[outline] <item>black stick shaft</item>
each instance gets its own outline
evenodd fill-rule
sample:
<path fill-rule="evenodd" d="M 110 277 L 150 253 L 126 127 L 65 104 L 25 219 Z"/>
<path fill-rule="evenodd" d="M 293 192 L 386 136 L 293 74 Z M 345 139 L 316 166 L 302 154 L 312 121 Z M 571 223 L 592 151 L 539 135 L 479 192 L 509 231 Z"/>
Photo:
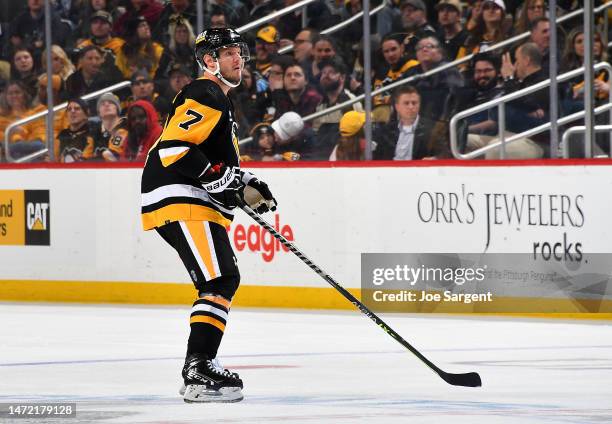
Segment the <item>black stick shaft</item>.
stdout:
<path fill-rule="evenodd" d="M 320 276 L 339 292 L 365 315 L 373 321 L 383 330 L 406 348 L 425 364 L 442 378 L 450 384 L 464 386 L 476 387 L 481 385 L 480 377 L 476 373 L 458 374 L 453 374 L 443 371 L 428 359 L 390 327 L 380 318 L 344 288 L 312 261 L 291 242 L 279 233 L 266 221 L 246 204 L 241 203 L 240 207 L 254 220 L 271 234 Z"/>

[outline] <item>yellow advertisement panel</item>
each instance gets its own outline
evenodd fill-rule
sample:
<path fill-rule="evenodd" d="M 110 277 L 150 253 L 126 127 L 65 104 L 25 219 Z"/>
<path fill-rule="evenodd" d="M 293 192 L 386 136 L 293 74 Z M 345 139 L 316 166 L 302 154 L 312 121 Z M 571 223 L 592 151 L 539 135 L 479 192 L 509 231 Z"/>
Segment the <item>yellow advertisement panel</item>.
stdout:
<path fill-rule="evenodd" d="M 24 210 L 25 212 L 24 201 L 25 196 L 23 190 L 0 190 L 0 245 L 24 245 L 25 241 Z"/>

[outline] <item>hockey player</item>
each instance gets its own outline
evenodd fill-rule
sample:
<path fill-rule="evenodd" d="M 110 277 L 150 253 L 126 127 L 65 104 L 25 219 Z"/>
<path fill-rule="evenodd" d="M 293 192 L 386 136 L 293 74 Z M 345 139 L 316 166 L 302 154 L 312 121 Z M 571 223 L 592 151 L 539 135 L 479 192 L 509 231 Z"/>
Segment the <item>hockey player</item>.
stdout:
<path fill-rule="evenodd" d="M 226 229 L 231 222 L 240 196 L 260 213 L 276 209 L 276 202 L 267 186 L 251 174 L 240 169 L 238 144 L 232 104 L 227 95 L 228 91 L 240 84 L 244 63 L 249 60 L 249 49 L 239 34 L 231 28 L 207 29 L 197 37 L 195 49 L 196 59 L 205 74 L 187 85 L 175 97 L 164 129 L 159 139 L 149 152 L 142 176 L 142 222 L 145 230 L 155 229 L 178 253 L 198 291 L 198 299 L 194 302 L 190 320 L 190 333 L 182 376 L 184 380 L 184 401 L 189 402 L 233 402 L 242 400 L 242 381 L 237 374 L 224 369 L 215 358 L 225 329 L 232 299 L 239 285 L 240 275 Z"/>

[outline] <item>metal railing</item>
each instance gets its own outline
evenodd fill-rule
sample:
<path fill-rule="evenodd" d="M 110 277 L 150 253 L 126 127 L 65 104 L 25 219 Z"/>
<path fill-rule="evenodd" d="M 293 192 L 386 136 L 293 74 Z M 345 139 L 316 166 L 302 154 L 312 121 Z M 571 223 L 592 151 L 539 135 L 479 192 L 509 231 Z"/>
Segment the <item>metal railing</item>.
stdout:
<path fill-rule="evenodd" d="M 327 109 L 315 112 L 302 118 L 303 122 L 307 122 L 345 108 L 348 107 L 365 99 L 365 95 L 361 94 Z M 372 91 L 371 96 L 373 97 L 379 94 L 381 94 L 400 85 L 404 84 L 404 80 L 400 80 L 380 88 Z M 251 136 L 243 139 L 239 140 L 239 144 L 245 144 L 253 140 Z M 429 76 L 433 70 L 419 75 L 416 77 L 422 78 Z M 411 77 L 408 79 L 412 79 L 415 77 Z"/>
<path fill-rule="evenodd" d="M 379 94 L 405 84 L 429 77 L 446 70 L 454 68 L 471 60 L 476 54 L 470 54 L 451 62 L 446 63 L 422 74 L 412 76 L 401 79 L 372 92 L 372 96 Z M 364 94 L 321 111 L 314 113 L 303 118 L 304 121 L 309 121 L 345 108 L 364 99 Z M 519 41 L 522 41 L 530 36 L 530 32 L 527 31 L 523 33 L 488 47 L 486 51 L 490 51 L 511 45 Z M 584 10 L 582 8 L 566 14 L 556 20 L 558 25 L 583 14 Z M 594 8 L 593 13 L 599 13 L 612 7 L 612 2 Z M 239 144 L 245 144 L 252 141 L 252 137 L 248 137 L 239 141 Z"/>
<path fill-rule="evenodd" d="M 328 35 L 332 34 L 356 21 L 362 18 L 364 12 L 360 11 L 346 20 L 339 23 L 333 26 L 323 30 L 318 33 L 324 35 Z M 380 12 L 387 4 L 387 0 L 384 0 L 382 4 L 372 9 L 369 13 L 370 17 L 374 16 Z M 278 54 L 284 54 L 289 52 L 293 50 L 295 44 L 291 44 L 279 49 Z"/>
<path fill-rule="evenodd" d="M 299 2 L 272 13 L 268 15 L 251 22 L 236 29 L 237 32 L 242 33 L 258 27 L 271 21 L 277 18 L 292 12 L 298 9 L 304 8 L 303 17 L 306 13 L 306 8 L 309 4 L 313 3 L 318 0 L 303 0 Z"/>
<path fill-rule="evenodd" d="M 573 126 L 566 130 L 563 135 L 561 145 L 563 153 L 563 158 L 569 158 L 570 152 L 569 146 L 571 141 L 570 136 L 574 134 L 583 133 L 587 130 L 585 126 Z M 608 132 L 612 133 L 612 125 L 595 125 L 592 129 L 596 132 Z M 584 137 L 582 140 L 584 144 L 585 156 L 586 156 L 591 147 L 590 143 L 587 143 L 587 137 Z M 593 154 L 588 154 L 589 158 Z M 573 140 L 579 140 L 578 138 Z"/>
<path fill-rule="evenodd" d="M 547 79 L 536 84 L 460 112 L 454 115 L 450 121 L 450 139 L 451 151 L 454 157 L 458 159 L 472 159 L 498 147 L 501 146 L 501 159 L 505 158 L 505 145 L 513 142 L 517 140 L 526 138 L 550 129 L 551 123 L 546 123 L 507 138 L 505 138 L 505 113 L 504 104 L 540 90 L 550 85 L 551 80 Z M 499 108 L 499 113 L 498 134 L 499 140 L 488 145 L 468 153 L 460 153 L 458 145 L 457 123 L 461 120 L 476 113 L 491 109 L 496 106 Z M 582 67 L 558 76 L 556 79 L 559 83 L 580 75 L 584 73 L 584 67 Z M 558 125 L 563 125 L 585 116 L 585 112 L 581 111 L 562 118 L 557 121 Z M 612 76 L 612 66 L 607 62 L 601 62 L 593 66 L 595 70 L 605 69 Z M 604 110 L 612 110 L 612 95 L 610 95 L 608 108 Z M 595 109 L 595 113 L 601 113 L 601 107 Z"/>
<path fill-rule="evenodd" d="M 45 154 L 51 149 L 53 148 L 54 139 L 50 140 L 46 140 L 47 147 L 38 151 L 18 159 L 13 158 L 10 152 L 10 134 L 12 130 L 18 126 L 25 124 L 44 117 L 49 113 L 48 109 L 18 120 L 9 124 L 5 130 L 4 137 L 5 155 L 8 162 L 20 163 L 29 161 Z M 98 97 L 103 94 L 124 88 L 131 85 L 131 81 L 124 81 L 105 88 L 85 95 L 80 98 L 86 101 Z M 52 108 L 54 113 L 66 109 L 67 103 L 65 102 Z"/>

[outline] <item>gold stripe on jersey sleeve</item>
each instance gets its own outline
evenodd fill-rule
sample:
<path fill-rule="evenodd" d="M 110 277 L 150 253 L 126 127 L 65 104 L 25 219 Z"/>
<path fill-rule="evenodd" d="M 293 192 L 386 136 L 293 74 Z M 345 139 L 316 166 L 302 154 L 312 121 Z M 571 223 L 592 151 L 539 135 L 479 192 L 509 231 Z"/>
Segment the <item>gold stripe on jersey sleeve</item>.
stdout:
<path fill-rule="evenodd" d="M 205 323 L 210 324 L 216 327 L 223 332 L 224 332 L 225 328 L 225 325 L 220 321 L 212 317 L 206 316 L 197 315 L 190 318 L 190 324 L 195 323 Z"/>
<path fill-rule="evenodd" d="M 167 123 L 160 138 L 161 142 L 168 140 L 177 140 L 192 143 L 198 145 L 206 140 L 221 118 L 222 112 L 218 110 L 202 104 L 192 99 L 186 99 L 185 103 L 176 108 L 174 113 Z"/>
<path fill-rule="evenodd" d="M 164 167 L 168 167 L 180 159 L 184 156 L 189 152 L 189 147 L 183 146 L 171 148 L 164 149 L 160 149 L 159 154 L 161 162 Z"/>
<path fill-rule="evenodd" d="M 182 221 L 207 221 L 216 223 L 225 227 L 227 227 L 231 224 L 230 220 L 226 218 L 219 212 L 209 207 L 191 204 L 171 204 L 151 212 L 141 214 L 141 219 L 144 231 L 149 230 L 162 226 L 171 222 Z"/>

